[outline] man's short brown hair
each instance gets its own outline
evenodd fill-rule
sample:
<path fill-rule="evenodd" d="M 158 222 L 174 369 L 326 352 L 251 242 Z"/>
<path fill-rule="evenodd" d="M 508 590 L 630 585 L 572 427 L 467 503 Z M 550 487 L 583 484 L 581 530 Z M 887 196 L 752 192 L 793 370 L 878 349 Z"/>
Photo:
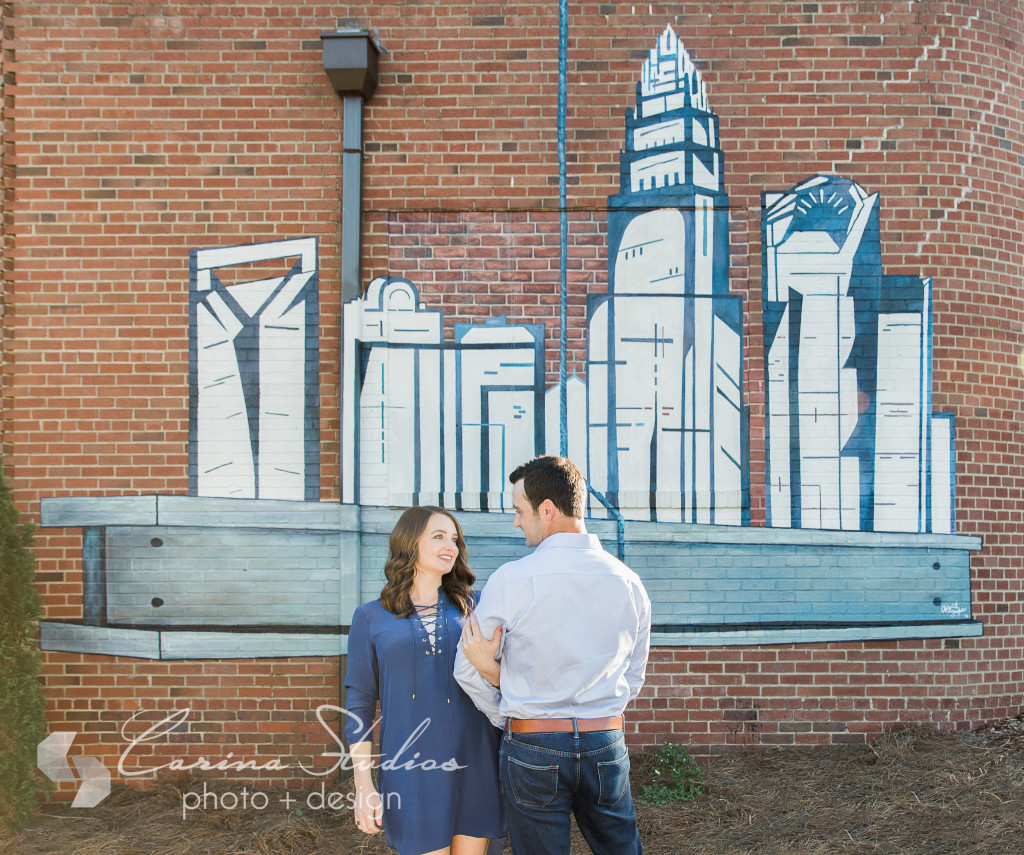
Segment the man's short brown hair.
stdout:
<path fill-rule="evenodd" d="M 587 492 L 586 482 L 579 468 L 570 460 L 559 456 L 548 455 L 536 457 L 516 468 L 509 476 L 510 483 L 514 484 L 522 480 L 526 497 L 535 512 L 542 502 L 549 499 L 560 512 L 575 519 L 582 519 L 584 515 Z"/>

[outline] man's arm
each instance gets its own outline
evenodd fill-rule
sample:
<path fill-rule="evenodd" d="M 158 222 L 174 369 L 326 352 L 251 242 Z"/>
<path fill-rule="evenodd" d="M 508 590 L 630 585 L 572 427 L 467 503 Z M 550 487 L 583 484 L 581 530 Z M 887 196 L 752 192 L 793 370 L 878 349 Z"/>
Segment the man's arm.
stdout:
<path fill-rule="evenodd" d="M 501 693 L 499 688 L 479 672 L 462 648 L 461 642 L 455 658 L 454 676 L 475 705 L 485 714 L 496 727 L 504 726 L 504 717 L 500 712 Z M 477 619 L 479 629 L 484 633 L 490 632 L 493 638 L 501 638 L 493 631 L 504 625 L 501 618 L 504 587 L 500 567 L 485 585 L 474 613 Z M 488 675 L 498 680 L 500 672 L 495 673 L 489 669 Z"/>
<path fill-rule="evenodd" d="M 625 675 L 630 692 L 630 701 L 636 698 L 643 686 L 649 653 L 651 618 L 651 604 L 646 592 L 641 586 L 638 593 L 640 597 L 638 634 L 630 658 L 630 663 Z"/>
<path fill-rule="evenodd" d="M 470 614 L 466 622 L 460 641 L 460 649 L 481 676 L 494 686 L 498 687 L 500 683 L 500 655 L 502 631 L 502 627 L 498 627 L 490 639 L 486 638 L 481 631 L 475 614 Z"/>

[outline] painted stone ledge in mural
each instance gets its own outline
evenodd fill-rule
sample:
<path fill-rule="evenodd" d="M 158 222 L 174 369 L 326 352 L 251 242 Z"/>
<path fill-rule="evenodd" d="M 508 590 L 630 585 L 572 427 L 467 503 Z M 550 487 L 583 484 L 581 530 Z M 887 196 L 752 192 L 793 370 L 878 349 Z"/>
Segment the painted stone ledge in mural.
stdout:
<path fill-rule="evenodd" d="M 741 300 L 729 292 L 728 204 L 723 145 L 704 79 L 670 27 L 643 63 L 635 104 L 627 113 L 618 192 L 608 198 L 608 290 L 588 296 L 585 376 L 565 378 L 569 453 L 585 470 L 593 497 L 587 526 L 639 573 L 653 598 L 656 645 L 713 645 L 969 636 L 983 632 L 971 614 L 970 555 L 982 541 L 955 535 L 953 424 L 931 405 L 931 279 L 882 275 L 877 196 L 845 178 L 815 175 L 790 191 L 765 193 L 762 218 L 767 411 L 768 527 L 750 525 L 748 419 L 743 393 Z M 351 610 L 379 593 L 388 534 L 402 506 L 435 502 L 459 511 L 479 579 L 526 550 L 510 514 L 508 471 L 524 459 L 559 450 L 562 389 L 545 386 L 545 326 L 511 323 L 505 314 L 446 330 L 444 314 L 422 299 L 413 277 L 379 276 L 341 309 L 341 503 L 319 503 L 316 241 L 304 239 L 192 252 L 191 367 L 189 496 L 67 497 L 43 500 L 42 525 L 83 528 L 83 620 L 43 623 L 43 648 L 162 658 L 343 654 Z"/>

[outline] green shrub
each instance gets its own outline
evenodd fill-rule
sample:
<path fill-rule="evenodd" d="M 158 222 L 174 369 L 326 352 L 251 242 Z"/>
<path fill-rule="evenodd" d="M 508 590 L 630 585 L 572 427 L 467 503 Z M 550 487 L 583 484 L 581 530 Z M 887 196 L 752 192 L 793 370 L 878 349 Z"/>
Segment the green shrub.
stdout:
<path fill-rule="evenodd" d="M 31 548 L 34 527 L 30 524 L 21 525 L 8 487 L 0 471 L 0 824 L 13 829 L 21 828 L 31 820 L 35 809 L 37 791 L 51 786 L 49 780 L 35 769 L 37 744 L 46 737 L 45 705 L 40 678 L 40 655 L 38 643 L 39 595 L 33 587 L 35 560 Z"/>
<path fill-rule="evenodd" d="M 655 756 L 650 773 L 656 779 L 656 783 L 641 786 L 640 803 L 655 805 L 692 801 L 704 793 L 704 788 L 700 783 L 705 774 L 696 764 L 683 746 L 673 743 L 664 743 Z"/>

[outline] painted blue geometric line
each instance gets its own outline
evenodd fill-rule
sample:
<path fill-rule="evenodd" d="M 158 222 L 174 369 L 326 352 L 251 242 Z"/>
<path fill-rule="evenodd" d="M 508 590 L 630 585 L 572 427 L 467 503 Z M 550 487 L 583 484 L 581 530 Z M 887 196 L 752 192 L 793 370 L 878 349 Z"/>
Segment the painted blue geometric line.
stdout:
<path fill-rule="evenodd" d="M 732 384 L 735 388 L 739 389 L 740 387 L 738 382 L 723 368 L 722 368 L 721 364 L 716 362 L 716 367 L 722 376 L 726 377 Z"/>
<path fill-rule="evenodd" d="M 208 349 L 219 346 L 232 343 L 226 339 L 204 346 L 203 350 L 204 349 Z"/>
<path fill-rule="evenodd" d="M 651 169 L 655 167 L 660 166 L 666 163 L 670 163 L 676 158 L 669 156 L 664 159 L 656 161 L 653 161 L 648 164 L 639 166 L 640 171 Z"/>
<path fill-rule="evenodd" d="M 475 423 L 463 422 L 462 427 L 475 427 L 498 428 L 500 429 L 501 444 L 500 449 L 500 458 L 502 462 L 502 469 L 507 471 L 505 464 L 505 424 L 501 423 Z M 504 494 L 502 491 L 500 502 L 501 511 L 505 511 L 504 500 Z M 486 453 L 486 444 L 482 442 L 481 454 Z M 486 475 L 487 469 L 481 467 L 481 473 Z M 486 395 L 482 395 L 484 399 L 483 403 L 486 404 Z M 480 439 L 485 440 L 482 434 Z"/>
<path fill-rule="evenodd" d="M 442 350 L 450 350 L 458 352 L 477 350 L 536 350 L 536 343 L 518 342 L 480 342 L 474 343 L 454 342 L 428 343 L 376 341 L 372 342 L 359 341 L 357 345 L 368 350 L 378 349 L 437 351 Z"/>
<path fill-rule="evenodd" d="M 655 347 L 654 353 L 656 357 L 658 345 L 661 345 L 662 349 L 661 357 L 665 357 L 665 345 L 669 343 L 674 343 L 674 339 L 670 338 L 666 338 L 658 337 L 657 327 L 653 338 L 647 337 L 624 337 L 619 340 L 623 343 L 653 343 Z"/>
<path fill-rule="evenodd" d="M 735 403 L 730 399 L 728 395 L 724 393 L 721 389 L 716 389 L 716 393 L 734 408 L 738 412 L 742 411 L 741 410 L 740 406 Z"/>
<path fill-rule="evenodd" d="M 270 329 L 292 331 L 299 331 L 301 327 L 293 326 L 289 326 L 269 325 L 269 324 L 265 326 L 265 329 Z"/>
<path fill-rule="evenodd" d="M 719 447 L 719 451 L 735 465 L 738 470 L 740 468 L 740 464 L 733 456 L 728 453 L 725 448 Z"/>
<path fill-rule="evenodd" d="M 627 252 L 631 250 L 639 250 L 639 254 L 642 254 L 642 250 L 644 246 L 650 246 L 666 242 L 661 238 L 633 243 L 626 249 L 620 251 Z"/>
<path fill-rule="evenodd" d="M 414 463 L 413 470 L 413 492 L 418 495 L 422 486 L 422 465 L 421 461 L 422 449 L 421 424 L 419 419 L 414 419 L 413 438 L 413 459 Z M 412 382 L 413 392 L 413 413 L 419 413 L 421 404 L 421 352 L 414 352 L 413 365 L 413 378 Z"/>

